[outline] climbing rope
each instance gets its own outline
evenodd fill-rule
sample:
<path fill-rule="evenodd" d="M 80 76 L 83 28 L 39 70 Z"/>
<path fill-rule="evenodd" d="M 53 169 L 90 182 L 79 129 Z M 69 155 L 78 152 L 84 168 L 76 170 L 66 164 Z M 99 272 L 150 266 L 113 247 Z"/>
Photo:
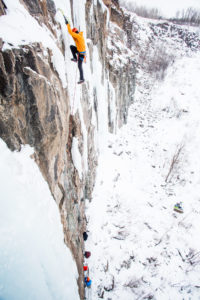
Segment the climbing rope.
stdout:
<path fill-rule="evenodd" d="M 73 99 L 72 112 L 73 115 L 74 111 L 74 106 L 76 91 L 76 87 L 77 83 L 76 85 L 77 77 L 77 72 L 78 66 L 76 69 L 75 82 L 74 94 Z M 78 65 L 78 61 L 77 59 L 77 63 Z"/>
<path fill-rule="evenodd" d="M 89 287 L 85 287 L 85 292 L 84 299 L 91 300 L 92 300 L 92 287 L 87 288 Z"/>
<path fill-rule="evenodd" d="M 88 289 L 88 300 L 92 300 L 92 287 L 91 287 L 89 288 Z"/>

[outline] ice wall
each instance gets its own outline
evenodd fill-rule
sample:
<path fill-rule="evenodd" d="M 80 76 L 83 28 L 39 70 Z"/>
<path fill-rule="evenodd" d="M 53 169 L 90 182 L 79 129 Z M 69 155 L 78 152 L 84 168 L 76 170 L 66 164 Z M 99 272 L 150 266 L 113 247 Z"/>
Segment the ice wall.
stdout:
<path fill-rule="evenodd" d="M 24 147 L 20 152 L 11 152 L 3 141 L 0 139 L 0 149 L 1 153 L 0 164 L 0 187 L 1 191 L 0 206 L 0 292 L 0 298 L 5 300 L 14 299 L 28 299 L 32 300 L 41 299 L 79 299 L 77 282 L 78 274 L 75 262 L 68 247 L 64 243 L 64 237 L 58 208 L 51 194 L 48 186 L 41 174 L 39 168 L 31 157 L 33 150 L 28 146 Z"/>

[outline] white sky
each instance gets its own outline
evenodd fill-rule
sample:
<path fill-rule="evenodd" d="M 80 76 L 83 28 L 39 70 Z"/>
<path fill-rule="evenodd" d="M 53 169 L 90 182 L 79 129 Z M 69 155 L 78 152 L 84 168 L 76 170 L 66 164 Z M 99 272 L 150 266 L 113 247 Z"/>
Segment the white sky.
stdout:
<path fill-rule="evenodd" d="M 196 8 L 200 10 L 200 0 L 156 0 L 123 0 L 120 2 L 134 2 L 140 5 L 144 5 L 150 7 L 158 8 L 163 15 L 169 17 L 173 17 L 176 13 L 178 11 L 182 11 L 183 9 L 187 9 L 188 7 L 192 7 Z"/>

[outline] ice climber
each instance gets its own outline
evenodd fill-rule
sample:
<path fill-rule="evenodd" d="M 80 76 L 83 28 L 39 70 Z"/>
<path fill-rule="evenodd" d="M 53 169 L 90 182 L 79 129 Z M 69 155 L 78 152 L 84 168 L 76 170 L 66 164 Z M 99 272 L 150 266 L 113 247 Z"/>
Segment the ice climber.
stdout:
<path fill-rule="evenodd" d="M 85 251 L 84 256 L 85 258 L 89 258 L 91 256 L 91 252 L 87 251 Z"/>
<path fill-rule="evenodd" d="M 88 236 L 87 232 L 83 232 L 83 237 L 84 241 L 86 241 L 88 237 Z"/>
<path fill-rule="evenodd" d="M 67 26 L 69 34 L 71 35 L 75 42 L 76 46 L 72 45 L 70 45 L 70 47 L 73 57 L 71 60 L 75 62 L 79 61 L 78 62 L 78 66 L 80 74 L 80 79 L 78 82 L 78 84 L 80 84 L 84 82 L 84 78 L 82 64 L 85 59 L 86 52 L 85 41 L 83 36 L 83 32 L 79 32 L 77 28 L 75 28 L 71 29 L 70 25 L 67 19 L 65 17 L 65 22 Z"/>
<path fill-rule="evenodd" d="M 84 280 L 84 282 L 87 287 L 91 287 L 92 280 L 88 277 L 85 277 Z"/>
<path fill-rule="evenodd" d="M 86 265 L 83 266 L 83 270 L 84 272 L 87 271 L 88 273 L 88 266 Z"/>
<path fill-rule="evenodd" d="M 178 212 L 183 213 L 182 202 L 178 202 L 180 203 L 176 203 L 174 206 L 174 210 Z"/>

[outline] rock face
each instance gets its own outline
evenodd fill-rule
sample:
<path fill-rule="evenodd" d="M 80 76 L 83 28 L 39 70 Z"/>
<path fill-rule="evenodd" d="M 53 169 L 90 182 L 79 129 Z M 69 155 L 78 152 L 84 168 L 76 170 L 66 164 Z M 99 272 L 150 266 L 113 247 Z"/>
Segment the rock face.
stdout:
<path fill-rule="evenodd" d="M 135 60 L 129 46 L 129 37 L 125 29 L 129 26 L 125 16 L 119 6 L 118 1 L 103 1 L 108 8 L 106 12 L 103 10 L 98 2 L 97 6 L 92 5 L 92 1 L 88 0 L 86 4 L 87 33 L 87 37 L 93 41 L 91 48 L 95 45 L 97 45 L 99 50 L 99 55 L 102 65 L 105 69 L 102 81 L 108 80 L 114 88 L 115 92 L 115 99 L 116 113 L 115 120 L 113 121 L 110 114 L 112 98 L 112 92 L 110 91 L 111 87 L 108 85 L 108 101 L 109 105 L 108 109 L 109 127 L 112 133 L 114 129 L 114 123 L 116 123 L 119 127 L 127 121 L 128 112 L 128 108 L 133 101 L 135 89 L 136 67 Z M 107 26 L 106 19 L 107 14 L 109 14 L 110 21 Z M 115 16 L 119 16 L 119 19 Z"/>
<path fill-rule="evenodd" d="M 5 11 L 7 7 L 6 6 L 4 2 L 2 0 L 0 3 L 0 16 L 5 14 Z"/>

